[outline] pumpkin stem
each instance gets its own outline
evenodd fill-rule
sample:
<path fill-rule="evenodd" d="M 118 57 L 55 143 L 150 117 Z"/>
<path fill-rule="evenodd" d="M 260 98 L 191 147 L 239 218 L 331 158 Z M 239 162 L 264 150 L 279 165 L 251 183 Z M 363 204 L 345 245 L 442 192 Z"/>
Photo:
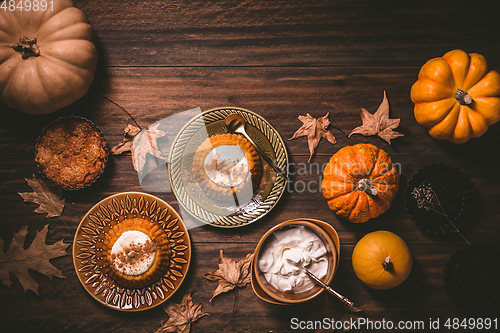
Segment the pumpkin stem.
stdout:
<path fill-rule="evenodd" d="M 455 95 L 456 100 L 462 105 L 470 105 L 472 102 L 472 97 L 466 92 L 460 89 L 458 89 Z"/>
<path fill-rule="evenodd" d="M 16 45 L 12 45 L 12 48 L 16 51 L 20 53 L 21 53 L 23 59 L 27 59 L 31 56 L 35 56 L 35 57 L 40 55 L 40 51 L 39 48 L 36 43 L 36 38 L 32 38 L 30 39 L 24 36 L 23 35 L 20 39 L 19 43 Z"/>
<path fill-rule="evenodd" d="M 378 189 L 374 188 L 371 181 L 369 179 L 365 178 L 359 180 L 356 186 L 356 190 L 366 192 L 366 193 L 371 195 L 374 196 L 378 194 Z"/>
<path fill-rule="evenodd" d="M 382 264 L 382 265 L 384 269 L 384 270 L 388 271 L 392 269 L 393 268 L 393 264 L 390 259 L 390 256 L 387 256 L 383 263 Z"/>

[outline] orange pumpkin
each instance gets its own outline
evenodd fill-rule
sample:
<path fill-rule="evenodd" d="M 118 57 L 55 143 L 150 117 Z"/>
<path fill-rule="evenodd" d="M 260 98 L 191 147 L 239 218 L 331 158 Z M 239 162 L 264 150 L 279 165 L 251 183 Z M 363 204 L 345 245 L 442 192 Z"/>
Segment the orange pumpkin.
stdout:
<path fill-rule="evenodd" d="M 323 195 L 328 201 L 329 208 L 337 214 L 355 223 L 365 222 L 382 214 L 389 208 L 399 188 L 399 174 L 390 157 L 385 151 L 370 144 L 359 144 L 352 146 L 346 146 L 333 155 L 331 159 L 324 169 L 323 178 L 321 186 Z"/>
<path fill-rule="evenodd" d="M 406 280 L 410 273 L 412 268 L 412 257 L 407 245 L 400 237 L 393 233 L 388 231 L 375 231 L 364 236 L 357 244 L 352 255 L 352 263 L 354 271 L 360 280 L 369 287 L 374 289 L 381 290 L 389 289 L 397 286 Z"/>
<path fill-rule="evenodd" d="M 450 141 L 454 143 L 464 143 L 470 139 L 479 137 L 485 133 L 489 126 L 500 120 L 500 76 L 498 72 L 488 70 L 487 62 L 482 55 L 474 53 L 468 54 L 461 50 L 454 50 L 447 53 L 442 57 L 432 59 L 423 65 L 418 75 L 418 79 L 411 88 L 411 98 L 415 105 L 414 114 L 417 121 L 426 127 L 433 138 Z"/>

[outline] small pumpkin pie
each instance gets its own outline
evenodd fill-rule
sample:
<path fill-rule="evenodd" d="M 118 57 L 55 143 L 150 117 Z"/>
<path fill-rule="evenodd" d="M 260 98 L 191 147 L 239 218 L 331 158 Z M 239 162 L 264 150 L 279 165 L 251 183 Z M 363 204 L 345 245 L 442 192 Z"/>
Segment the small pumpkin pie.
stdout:
<path fill-rule="evenodd" d="M 113 226 L 107 233 L 103 242 L 103 256 L 104 262 L 103 273 L 111 278 L 122 287 L 140 289 L 148 286 L 159 280 L 165 273 L 168 268 L 168 264 L 171 252 L 169 242 L 166 234 L 163 228 L 157 222 L 153 222 L 142 218 L 134 218 L 132 219 L 127 219 Z"/>
<path fill-rule="evenodd" d="M 221 134 L 209 137 L 199 146 L 194 156 L 193 163 L 193 173 L 200 187 L 205 194 L 218 200 L 229 200 L 240 197 L 247 197 L 252 194 L 257 187 L 261 176 L 261 162 L 256 150 L 249 141 L 245 138 L 235 134 Z"/>
<path fill-rule="evenodd" d="M 73 116 L 69 116 L 59 118 L 47 126 L 40 135 L 37 141 L 35 152 L 35 159 L 41 174 L 46 178 L 54 185 L 60 188 L 73 190 L 82 188 L 94 182 L 102 173 L 106 165 L 108 157 L 108 151 L 106 141 L 103 135 L 94 123 L 85 118 Z"/>

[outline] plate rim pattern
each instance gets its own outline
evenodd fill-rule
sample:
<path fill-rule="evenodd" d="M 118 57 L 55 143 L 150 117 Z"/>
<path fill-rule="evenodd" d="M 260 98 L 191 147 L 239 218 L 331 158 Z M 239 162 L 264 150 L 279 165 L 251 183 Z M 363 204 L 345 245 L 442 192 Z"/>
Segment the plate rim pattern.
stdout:
<path fill-rule="evenodd" d="M 73 246 L 73 263 L 78 279 L 86 291 L 98 302 L 110 308 L 121 311 L 132 312 L 142 311 L 156 307 L 168 299 L 177 291 L 187 275 L 191 261 L 192 247 L 188 230 L 180 216 L 168 203 L 153 195 L 140 192 L 122 192 L 107 197 L 94 205 L 85 215 L 80 222 L 74 237 Z M 104 275 L 98 264 L 98 248 L 99 236 L 104 234 L 104 228 L 112 222 L 131 217 L 142 217 L 159 223 L 168 234 L 172 252 L 168 270 L 160 280 L 144 288 L 125 288 L 120 286 L 111 278 Z"/>
<path fill-rule="evenodd" d="M 198 205 L 189 195 L 182 183 L 181 171 L 181 161 L 184 150 L 191 136 L 204 126 L 217 121 L 223 120 L 228 116 L 235 113 L 240 115 L 245 119 L 247 123 L 258 129 L 269 141 L 273 149 L 276 156 L 276 164 L 281 170 L 285 170 L 288 177 L 288 169 L 289 159 L 285 143 L 277 130 L 267 121 L 263 117 L 252 111 L 238 107 L 219 107 L 205 111 L 194 117 L 181 129 L 174 140 L 170 151 L 168 167 L 169 178 L 172 190 L 180 206 L 192 216 L 200 221 L 213 226 L 225 228 L 231 228 L 244 226 L 253 223 L 267 214 L 277 203 L 285 191 L 287 180 L 282 177 L 277 177 L 271 190 L 265 200 L 260 203 L 256 208 L 251 211 L 228 216 L 219 215 L 208 211 Z"/>

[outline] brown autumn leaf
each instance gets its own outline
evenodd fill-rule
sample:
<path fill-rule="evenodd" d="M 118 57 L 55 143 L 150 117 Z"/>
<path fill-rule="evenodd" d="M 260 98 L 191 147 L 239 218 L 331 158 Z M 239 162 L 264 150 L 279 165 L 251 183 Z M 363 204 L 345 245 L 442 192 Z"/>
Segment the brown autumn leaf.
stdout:
<path fill-rule="evenodd" d="M 127 125 L 124 130 L 124 137 L 122 141 L 116 146 L 111 149 L 111 154 L 116 155 L 118 155 L 128 151 L 132 151 L 133 147 L 133 141 L 134 137 L 142 130 L 137 126 L 131 125 L 131 124 L 127 122 Z"/>
<path fill-rule="evenodd" d="M 135 171 L 140 172 L 143 170 L 147 159 L 147 153 L 155 157 L 166 161 L 166 157 L 162 155 L 162 153 L 158 147 L 157 139 L 166 135 L 164 131 L 157 128 L 161 124 L 157 123 L 143 130 L 142 130 L 137 126 L 135 126 L 128 123 L 124 130 L 124 139 L 116 146 L 111 149 L 111 154 L 118 155 L 131 150 L 132 156 L 132 161 Z"/>
<path fill-rule="evenodd" d="M 160 124 L 159 122 L 152 125 L 141 131 L 137 134 L 133 140 L 132 159 L 135 171 L 142 172 L 146 163 L 147 153 L 159 159 L 163 159 L 166 163 L 166 157 L 162 155 L 162 153 L 158 146 L 157 139 L 166 135 L 164 131 L 159 129 Z"/>
<path fill-rule="evenodd" d="M 220 283 L 214 292 L 212 297 L 209 302 L 211 302 L 213 298 L 222 293 L 227 292 L 235 288 L 236 286 L 243 287 L 251 281 L 250 272 L 249 268 L 254 254 L 247 254 L 246 257 L 237 262 L 223 254 L 223 250 L 220 250 L 220 254 L 218 263 L 219 269 L 216 271 L 205 274 L 206 278 L 211 281 L 216 281 Z"/>
<path fill-rule="evenodd" d="M 394 129 L 398 127 L 400 123 L 400 119 L 389 119 L 389 104 L 384 90 L 384 98 L 377 111 L 372 116 L 366 109 L 362 108 L 361 111 L 362 126 L 357 127 L 350 133 L 349 137 L 354 134 L 360 134 L 364 136 L 368 136 L 377 135 L 387 142 L 389 144 L 391 144 L 391 139 L 404 136 L 404 134 L 394 131 Z"/>
<path fill-rule="evenodd" d="M 48 224 L 43 229 L 36 234 L 35 238 L 29 248 L 24 250 L 25 239 L 28 231 L 28 226 L 24 226 L 15 234 L 7 252 L 0 251 L 0 279 L 6 286 L 10 287 L 12 283 L 9 274 L 10 271 L 17 277 L 25 292 L 32 289 L 38 296 L 38 283 L 28 274 L 28 269 L 33 269 L 51 278 L 54 276 L 61 278 L 65 278 L 61 271 L 52 265 L 49 260 L 55 258 L 67 255 L 66 250 L 70 244 L 66 244 L 61 240 L 51 245 L 46 245 L 45 243 L 48 230 Z M 0 237 L 0 249 L 3 249 L 3 239 Z"/>
<path fill-rule="evenodd" d="M 187 293 L 183 298 L 180 304 L 169 302 L 163 306 L 165 312 L 168 314 L 169 318 L 167 322 L 162 324 L 162 326 L 155 332 L 158 333 L 174 332 L 183 333 L 188 333 L 192 324 L 200 318 L 209 314 L 202 312 L 202 304 L 193 304 L 191 293 Z"/>
<path fill-rule="evenodd" d="M 38 180 L 33 174 L 33 180 L 25 178 L 25 179 L 28 184 L 33 190 L 32 192 L 17 193 L 22 197 L 25 202 L 32 202 L 37 204 L 40 206 L 33 212 L 44 214 L 42 213 L 47 213 L 47 218 L 61 216 L 65 203 L 65 199 L 60 199 L 62 195 L 62 190 L 54 187 L 44 180 Z"/>
<path fill-rule="evenodd" d="M 317 119 L 313 118 L 308 112 L 306 116 L 299 115 L 298 119 L 304 124 L 294 133 L 294 135 L 288 140 L 292 140 L 299 137 L 306 136 L 308 137 L 308 143 L 310 154 L 310 156 L 308 161 L 309 163 L 322 137 L 326 138 L 330 142 L 335 145 L 336 140 L 334 136 L 327 128 L 330 124 L 329 118 L 329 111 L 325 116 Z"/>

